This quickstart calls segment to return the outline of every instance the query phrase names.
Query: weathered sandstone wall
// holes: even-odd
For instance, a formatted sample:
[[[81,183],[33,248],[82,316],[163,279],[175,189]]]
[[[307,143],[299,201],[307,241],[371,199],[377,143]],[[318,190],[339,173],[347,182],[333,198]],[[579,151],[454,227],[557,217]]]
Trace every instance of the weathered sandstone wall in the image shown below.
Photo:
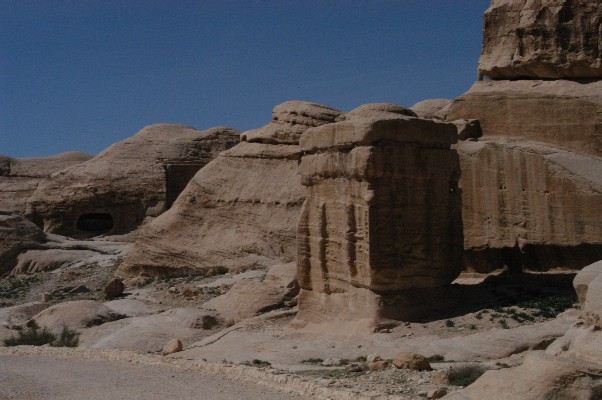
[[[484,15],[483,34],[483,47],[479,63],[479,77],[487,76],[492,79],[577,79],[602,78],[602,3],[598,0],[494,0]]]
[[[305,195],[298,170],[301,151],[297,143],[299,136],[309,128],[332,122],[341,112],[325,106],[299,101],[289,101],[274,107],[271,122],[262,128],[241,134],[243,142],[222,154],[197,173],[171,209],[149,224],[118,271],[120,276],[133,277],[141,273],[163,276],[202,273],[211,267],[246,268],[256,265],[265,266],[294,260],[296,244],[295,240],[297,220]]]
[[[457,185],[459,175],[458,154],[449,147],[456,139],[455,125],[412,117],[364,106],[345,115],[344,121],[308,130],[301,138],[301,147],[304,152],[300,167],[303,185],[307,186],[307,196],[299,219],[298,236],[298,276],[301,292],[296,324],[344,322],[371,328],[381,320],[401,318],[416,312],[397,305],[403,300],[403,291],[418,288],[434,288],[448,285],[460,273],[462,242],[461,201]]]
[[[90,160],[53,174],[50,179],[43,181],[29,200],[27,206],[27,216],[47,232],[79,237],[94,236],[100,234],[116,234],[128,232],[139,226],[146,217],[154,217],[166,210],[195,172],[215,157],[219,152],[231,147],[238,142],[238,133],[230,128],[217,127],[203,132],[183,125],[158,124],[146,127],[132,137],[117,143]]]

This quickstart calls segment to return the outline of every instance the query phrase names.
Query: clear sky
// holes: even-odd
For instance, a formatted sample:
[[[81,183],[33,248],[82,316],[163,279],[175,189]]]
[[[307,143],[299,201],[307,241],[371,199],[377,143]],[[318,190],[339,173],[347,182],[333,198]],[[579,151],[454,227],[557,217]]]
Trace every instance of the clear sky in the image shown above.
[[[491,0],[324,0],[318,1],[138,0],[35,0],[0,0],[0,153],[18,157],[42,156],[77,150],[96,154],[113,143],[132,135],[147,125],[160,122],[181,123],[203,130],[220,124],[245,131],[268,123],[274,105],[293,99],[313,101],[346,111],[368,102],[392,102],[408,106],[427,98],[453,98],[465,92],[477,78],[477,63],[482,41],[482,15]]]

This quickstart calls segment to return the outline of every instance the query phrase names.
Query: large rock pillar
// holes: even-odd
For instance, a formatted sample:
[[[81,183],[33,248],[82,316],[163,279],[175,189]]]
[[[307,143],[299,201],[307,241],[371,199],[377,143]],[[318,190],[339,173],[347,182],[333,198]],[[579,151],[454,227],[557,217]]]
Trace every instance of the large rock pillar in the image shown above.
[[[417,299],[422,290],[445,287],[460,274],[462,247],[461,197],[457,185],[460,173],[458,155],[450,146],[456,139],[456,128],[450,124],[400,115],[388,118],[351,118],[345,121],[310,129],[302,136],[300,144],[304,153],[300,166],[302,182],[307,188],[307,197],[303,206],[298,227],[298,276],[301,289],[298,317],[293,325],[301,326],[311,323],[335,323],[348,329],[351,324],[363,330],[376,328],[382,321],[417,318],[424,315],[429,298]]]

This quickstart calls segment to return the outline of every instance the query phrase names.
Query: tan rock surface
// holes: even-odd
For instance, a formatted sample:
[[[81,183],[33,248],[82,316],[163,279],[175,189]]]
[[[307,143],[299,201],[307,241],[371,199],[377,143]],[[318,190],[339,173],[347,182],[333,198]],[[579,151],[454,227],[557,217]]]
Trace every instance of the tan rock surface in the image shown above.
[[[8,156],[0,155],[0,213],[16,213],[21,215],[25,214],[27,201],[34,192],[41,181],[48,178],[53,173],[88,160],[94,156],[85,153],[73,152],[46,157],[32,158],[13,158]]]
[[[602,210],[602,159],[539,143],[505,138],[489,138],[478,142],[461,142],[457,145],[462,171],[460,186],[462,193],[465,256],[468,267],[486,272],[492,268],[505,265],[543,269],[554,267],[580,268],[602,258],[602,219],[598,218]]]
[[[593,155],[602,156],[602,79],[588,83],[562,80],[551,81],[533,80],[522,80],[518,81],[488,81],[476,82],[465,94],[454,100],[445,119],[451,121],[461,119],[479,119],[485,138],[492,136],[513,136],[536,141],[545,142]]]
[[[392,362],[395,367],[399,369],[431,370],[430,364],[428,360],[425,356],[419,354],[413,353],[401,353],[393,358]]]
[[[418,102],[409,108],[416,113],[418,117],[422,118],[426,118],[444,120],[448,109],[452,103],[452,100],[446,99],[429,99]]]
[[[588,291],[589,286],[592,281],[599,276],[602,275],[602,261],[598,261],[594,263],[585,267],[578,272],[574,279],[573,284],[579,300],[582,307],[585,303],[585,302]],[[594,296],[593,292],[591,296]]]
[[[519,367],[485,372],[485,374],[474,383],[465,389],[457,392],[451,393],[444,397],[445,400],[475,400],[488,399],[511,400],[519,399],[524,400],[557,399],[593,399],[599,396],[602,381],[599,367],[583,362],[547,356],[538,352],[526,357],[524,363]]]
[[[302,182],[307,188],[307,196],[301,212],[298,231],[298,277],[301,288],[298,323],[346,321],[355,324],[365,321],[368,328],[380,318],[399,318],[399,314],[408,311],[397,305],[403,289],[445,286],[459,275],[461,242],[460,199],[455,185],[459,177],[458,155],[448,147],[457,139],[454,125],[404,115],[404,108],[397,106],[401,112],[391,112],[380,105],[366,105],[347,113],[344,121],[311,129],[302,136],[300,145],[304,152],[300,167]]]
[[[201,272],[211,267],[244,268],[277,264],[293,261],[295,252],[296,221],[306,192],[300,182],[298,167],[301,151],[296,144],[268,144],[259,142],[296,141],[301,129],[306,130],[310,125],[294,123],[298,119],[278,119],[257,130],[242,134],[243,139],[256,141],[254,143],[244,142],[225,152],[198,172],[172,208],[151,223],[119,269],[118,274],[125,277],[132,277],[141,272],[160,275],[182,275]],[[287,102],[274,108],[274,116],[307,114],[312,111],[311,124],[327,123],[338,113],[328,108],[304,102]],[[328,115],[318,120],[321,110]],[[281,139],[270,139],[274,135]]]
[[[546,78],[551,79],[567,78],[571,79],[594,78],[602,78],[602,4],[597,0],[545,0],[541,1],[523,0],[494,0],[484,14],[483,35],[483,47],[479,63],[479,78],[485,75],[493,79]]]
[[[172,339],[163,347],[162,351],[162,355],[169,355],[178,352],[182,351],[183,346],[181,340],[177,339]]]
[[[42,182],[29,201],[27,208],[28,217],[44,228],[46,232],[56,233],[72,236],[87,237],[96,235],[125,233],[134,229],[147,217],[157,216],[170,207],[194,173],[218,154],[238,142],[238,133],[230,128],[219,127],[201,131],[182,125],[158,124],[146,127],[130,138],[113,145],[92,159],[54,174],[51,179]]]
[[[64,326],[70,329],[79,330],[98,325],[118,319],[120,316],[101,303],[93,300],[79,300],[60,303],[45,309],[31,319],[39,326],[45,327],[54,332],[60,332]]]
[[[0,276],[11,271],[17,263],[17,257],[28,248],[36,245],[45,240],[45,235],[36,225],[20,216],[16,215],[0,215]]]

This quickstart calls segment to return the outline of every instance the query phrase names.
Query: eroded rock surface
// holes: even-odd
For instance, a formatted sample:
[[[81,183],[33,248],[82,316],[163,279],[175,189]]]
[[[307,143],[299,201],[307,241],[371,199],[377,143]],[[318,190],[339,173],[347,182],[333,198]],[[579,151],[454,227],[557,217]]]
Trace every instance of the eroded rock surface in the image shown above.
[[[85,153],[75,152],[70,152],[53,156],[34,158],[16,158],[0,155],[0,213],[16,213],[21,215],[25,214],[27,201],[34,192],[41,181],[47,178],[53,173],[74,165],[79,164],[92,158],[93,156]]]
[[[449,121],[461,119],[478,119],[485,137],[494,136],[511,136],[558,145],[579,152],[602,156],[602,80],[588,83],[581,83],[564,80],[547,81],[537,80],[523,80],[519,81],[488,81],[476,82],[465,94],[454,100],[445,118]]]
[[[200,168],[214,158],[220,152],[238,143],[238,133],[230,128],[219,127],[201,131],[182,125],[158,124],[146,127],[130,138],[113,145],[92,159],[56,173],[48,180],[41,183],[28,202],[27,215],[47,232],[79,237],[88,237],[103,234],[116,234],[129,232],[139,226],[145,218],[157,216],[170,207],[189,180]]]
[[[273,120],[262,128],[245,133],[241,136],[247,140],[222,154],[198,172],[170,210],[149,224],[132,251],[118,270],[118,274],[125,277],[133,277],[142,272],[159,275],[184,275],[190,273],[199,273],[208,268],[219,266],[230,268],[247,268],[253,266],[266,266],[293,261],[295,252],[296,221],[305,195],[298,171],[301,150],[296,143],[299,135],[309,127],[331,122],[339,112],[327,107],[304,102],[287,102],[274,108]]]
[[[567,78],[571,79],[602,78],[602,3],[597,0],[494,0],[484,15],[483,38],[483,47],[479,63],[479,77],[487,76],[492,79],[545,78],[550,79]]]
[[[10,272],[15,266],[17,262],[17,257],[28,248],[46,239],[44,233],[33,223],[17,215],[4,215],[0,214],[0,275]]]
[[[362,324],[369,329],[381,318],[397,318],[411,311],[399,306],[400,292],[406,289],[438,287],[448,284],[459,274],[462,239],[462,228],[460,216],[460,196],[456,186],[459,176],[459,164],[456,152],[449,149],[456,138],[456,129],[453,125],[409,116],[400,106],[391,112],[379,105],[365,105],[345,115],[344,121],[312,129],[305,133],[300,144],[304,154],[300,166],[303,185],[307,186],[307,197],[302,209],[298,229],[298,277],[301,288],[297,323],[350,322]]]
[[[477,142],[461,142],[457,145],[462,171],[461,183],[465,249],[467,266],[475,270],[485,272],[505,265],[518,268],[546,269],[554,267],[580,268],[602,258],[602,219],[598,218],[602,210],[602,159],[531,141],[493,137]]]

